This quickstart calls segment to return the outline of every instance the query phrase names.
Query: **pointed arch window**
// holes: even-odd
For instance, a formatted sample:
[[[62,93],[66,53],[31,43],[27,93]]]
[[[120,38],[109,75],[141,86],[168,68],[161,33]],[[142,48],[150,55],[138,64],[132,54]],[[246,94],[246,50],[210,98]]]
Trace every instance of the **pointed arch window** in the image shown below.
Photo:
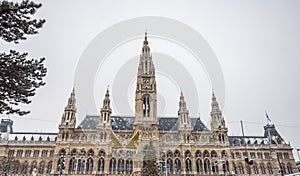
[[[240,163],[238,166],[239,174],[244,174],[244,169],[242,164]]]
[[[118,162],[118,171],[119,175],[120,173],[124,173],[124,160],[123,159],[119,159]]]
[[[261,174],[266,174],[265,167],[265,166],[262,162],[260,165],[261,170]]]
[[[133,168],[133,164],[131,159],[127,159],[129,160],[126,160],[126,173],[132,174]]]
[[[94,159],[90,158],[87,160],[86,167],[86,172],[90,174],[92,173],[93,167],[93,160]]]
[[[169,158],[168,157],[166,166],[167,172],[168,173],[172,173],[173,171],[172,164],[173,166],[172,161],[172,160],[173,159]]]
[[[181,171],[181,161],[177,158],[176,157],[174,164],[174,172],[176,173],[180,173]]]
[[[70,160],[69,165],[69,172],[73,174],[75,173],[76,169],[76,159],[74,157]]]
[[[149,117],[150,115],[150,96],[148,95],[144,95],[143,98],[143,117]]]
[[[207,159],[205,159],[204,162],[204,172],[206,173],[210,173],[210,161]]]
[[[258,168],[256,163],[255,165],[254,163],[253,168],[254,175],[255,173],[256,175],[259,174]]]
[[[117,159],[113,158],[110,160],[110,164],[109,167],[110,173],[115,173],[116,169],[116,160]]]
[[[188,157],[186,160],[186,170],[187,172],[191,172],[192,170],[192,163],[190,159]]]
[[[50,161],[47,166],[47,174],[50,174],[52,170],[52,163],[54,162]]]
[[[100,171],[100,173],[103,173],[104,171],[105,162],[103,157],[101,157],[98,162],[98,171]]]
[[[269,174],[273,174],[273,171],[271,163],[270,164],[269,162],[267,166]]]
[[[196,161],[196,169],[197,173],[198,173],[202,172],[202,161],[199,157]]]
[[[287,167],[288,174],[292,174],[293,172],[292,167],[290,163],[289,164],[288,162]]]

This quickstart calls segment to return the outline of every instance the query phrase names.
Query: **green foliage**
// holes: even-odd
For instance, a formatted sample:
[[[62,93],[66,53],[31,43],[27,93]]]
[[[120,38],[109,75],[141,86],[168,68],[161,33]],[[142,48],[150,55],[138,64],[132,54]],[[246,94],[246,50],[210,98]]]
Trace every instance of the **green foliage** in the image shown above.
[[[11,50],[9,54],[1,53],[0,54],[0,112],[1,114],[5,112],[8,114],[16,113],[20,115],[24,115],[30,112],[28,111],[23,111],[18,108],[13,108],[21,104],[19,103],[28,104],[32,102],[27,98],[35,95],[35,90],[46,83],[42,80],[47,71],[42,62],[46,59],[42,58],[38,60],[34,59],[27,59],[27,53],[20,54],[19,52]]]
[[[145,149],[143,161],[142,176],[158,176],[159,174],[159,170],[157,162],[156,153],[155,149],[151,140],[149,147]]]
[[[1,1],[0,4],[0,37],[4,40],[8,42],[11,42],[18,43],[18,40],[24,40],[27,38],[24,36],[29,35],[35,34],[38,32],[37,29],[42,27],[46,20],[42,19],[32,19],[32,15],[36,14],[37,9],[41,7],[42,6],[41,4],[37,4],[31,1],[27,0],[23,0],[23,1],[19,3],[15,2]]]
[[[27,104],[31,103],[30,97],[34,96],[37,88],[38,88],[46,84],[43,79],[46,75],[47,69],[45,68],[43,63],[45,58],[36,59],[28,58],[28,53],[20,53],[14,50],[10,50],[9,53],[0,52],[0,114],[17,114],[21,116],[29,113],[31,111],[21,110],[19,107],[20,104]],[[16,44],[21,40],[25,40],[27,35],[31,35],[36,34],[38,29],[42,27],[45,21],[44,19],[37,20],[32,17],[42,5],[26,0],[24,0],[19,3],[17,2],[0,1],[0,38],[6,42],[12,42]]]

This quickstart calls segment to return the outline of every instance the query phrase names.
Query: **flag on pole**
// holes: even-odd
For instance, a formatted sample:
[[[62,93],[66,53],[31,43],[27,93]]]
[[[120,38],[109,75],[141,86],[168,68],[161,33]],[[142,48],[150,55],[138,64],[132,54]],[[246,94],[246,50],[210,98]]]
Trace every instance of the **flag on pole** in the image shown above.
[[[265,110],[266,117],[269,123],[270,121],[271,123],[271,120],[268,115],[266,111]]]

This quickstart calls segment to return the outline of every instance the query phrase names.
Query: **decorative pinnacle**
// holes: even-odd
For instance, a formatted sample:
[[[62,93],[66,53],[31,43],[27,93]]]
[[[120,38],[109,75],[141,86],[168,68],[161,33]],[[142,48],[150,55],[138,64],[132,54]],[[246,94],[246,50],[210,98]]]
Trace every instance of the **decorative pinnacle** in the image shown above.
[[[107,87],[106,95],[104,96],[109,97],[109,84]]]
[[[144,45],[148,45],[147,36],[147,31],[146,29],[145,36]]]

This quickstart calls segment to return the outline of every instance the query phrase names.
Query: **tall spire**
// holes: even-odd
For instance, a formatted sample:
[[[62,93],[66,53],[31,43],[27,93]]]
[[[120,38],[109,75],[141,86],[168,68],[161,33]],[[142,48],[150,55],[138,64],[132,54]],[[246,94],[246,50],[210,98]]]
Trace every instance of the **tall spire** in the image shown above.
[[[145,37],[143,42],[142,53],[141,52],[140,58],[138,70],[138,74],[141,75],[141,74],[148,75],[150,74],[153,75],[155,74],[155,70],[154,65],[152,59],[152,55],[150,53],[150,48],[148,44],[147,32],[145,32]]]

